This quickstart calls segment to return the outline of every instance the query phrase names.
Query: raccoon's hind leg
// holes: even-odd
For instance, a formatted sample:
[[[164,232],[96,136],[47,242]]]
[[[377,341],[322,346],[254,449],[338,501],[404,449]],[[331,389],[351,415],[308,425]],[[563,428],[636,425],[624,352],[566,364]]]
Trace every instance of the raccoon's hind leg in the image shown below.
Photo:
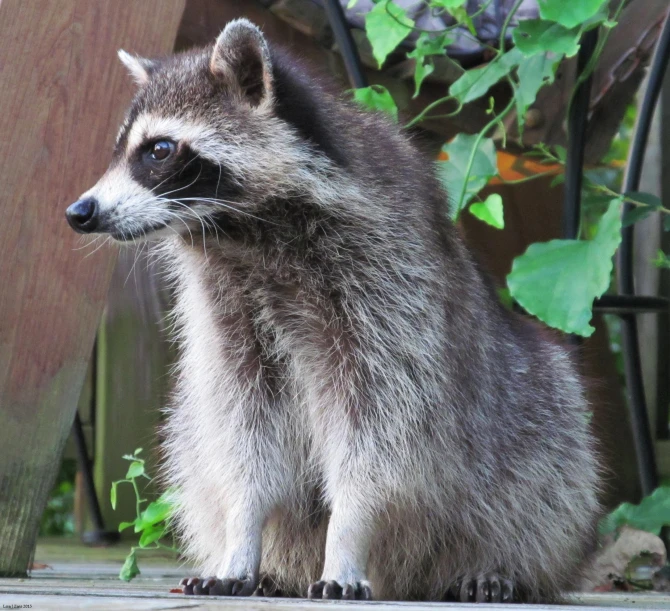
[[[466,602],[489,603],[511,603],[514,599],[514,585],[512,581],[501,577],[497,574],[493,574],[479,575],[475,577],[466,577],[454,583],[446,594],[446,600],[451,601]]]

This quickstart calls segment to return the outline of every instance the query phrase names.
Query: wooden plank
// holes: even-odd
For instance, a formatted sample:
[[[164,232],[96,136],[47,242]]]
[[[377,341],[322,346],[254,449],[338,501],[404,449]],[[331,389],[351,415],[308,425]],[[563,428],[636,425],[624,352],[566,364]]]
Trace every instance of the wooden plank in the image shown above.
[[[0,404],[3,414],[0,441],[4,458],[0,463],[0,574],[23,574],[30,562],[39,521],[74,414],[114,260],[114,251],[102,249],[86,258],[75,248],[80,242],[64,221],[64,208],[97,178],[108,163],[115,130],[132,89],[114,54],[120,45],[142,53],[159,53],[171,50],[183,8],[183,1],[137,0],[88,1],[4,0],[0,4],[0,129],[0,165],[3,169],[3,183],[0,198],[3,220],[0,230]]]
[[[171,608],[202,609],[237,609],[251,611],[317,611],[333,604],[302,599],[260,598],[192,597],[169,593],[177,581],[192,570],[174,559],[168,560],[150,553],[141,553],[139,562],[142,573],[130,583],[119,581],[118,574],[124,550],[118,548],[110,549],[84,547],[76,542],[51,538],[39,542],[35,561],[49,565],[32,572],[31,579],[0,579],[0,599],[4,605],[14,604],[29,605],[37,609],[167,609]],[[623,593],[580,593],[567,595],[565,609],[581,610],[609,608],[636,609],[670,609],[670,596],[666,593],[627,592]],[[408,602],[361,602],[347,601],[339,604],[341,608],[356,611],[375,609],[377,611],[433,611],[441,609],[473,609],[473,604]],[[550,611],[558,607],[543,605],[487,605],[486,609],[498,609],[534,611]]]

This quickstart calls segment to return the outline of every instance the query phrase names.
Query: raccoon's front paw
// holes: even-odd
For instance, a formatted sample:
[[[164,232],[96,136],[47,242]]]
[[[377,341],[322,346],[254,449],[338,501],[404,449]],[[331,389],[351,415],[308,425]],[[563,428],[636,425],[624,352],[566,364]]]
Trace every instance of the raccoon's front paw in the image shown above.
[[[282,597],[283,593],[274,577],[269,575],[264,575],[261,579],[255,591],[251,596],[258,597]]]
[[[257,580],[250,577],[242,579],[231,578],[225,579],[220,579],[213,577],[203,579],[196,577],[184,578],[180,583],[183,593],[187,595],[209,595],[232,596],[249,596],[253,594],[256,589],[257,584]]]
[[[352,584],[348,583],[342,584],[334,580],[328,581],[321,580],[310,585],[307,596],[311,599],[322,599],[337,600],[342,599],[347,600],[372,600],[372,592],[368,581],[360,581]]]
[[[514,594],[514,589],[513,582],[507,579],[502,578],[495,574],[488,574],[475,577],[469,577],[458,581],[452,585],[447,595],[447,600],[453,600],[461,602],[494,603],[509,603],[513,602]]]

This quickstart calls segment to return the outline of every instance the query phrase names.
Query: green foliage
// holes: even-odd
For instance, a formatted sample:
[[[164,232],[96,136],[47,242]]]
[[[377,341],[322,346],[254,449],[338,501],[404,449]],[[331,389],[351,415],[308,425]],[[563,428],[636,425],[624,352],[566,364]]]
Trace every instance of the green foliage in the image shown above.
[[[540,53],[520,62],[517,73],[518,85],[515,94],[517,117],[520,133],[522,133],[527,110],[535,101],[539,90],[544,86],[553,83],[557,67],[563,56],[549,53]]]
[[[602,534],[612,534],[625,525],[659,535],[662,527],[670,525],[670,486],[664,485],[658,488],[650,495],[644,498],[639,504],[623,503],[600,522],[599,529]]]
[[[137,533],[154,527],[158,524],[165,523],[169,518],[172,512],[173,505],[170,499],[170,493],[166,492],[157,500],[150,503],[142,513],[138,516],[134,522],[134,531]]]
[[[659,197],[648,193],[639,193],[626,193],[625,197],[627,201],[633,201],[637,204],[626,212],[623,217],[623,226],[626,227],[632,225],[638,221],[646,218],[654,212],[661,210],[663,206]]]
[[[139,477],[144,475],[144,466],[143,462],[133,461],[129,467],[126,475],[126,479],[131,479]]]
[[[467,1],[468,0],[435,0],[432,2],[432,6],[444,9],[453,14],[452,11],[457,10],[463,8]]]
[[[504,229],[503,199],[498,193],[493,193],[488,196],[484,202],[477,202],[470,205],[469,210],[471,214],[490,225],[498,229]]]
[[[489,89],[516,68],[524,57],[518,49],[514,48],[480,68],[476,68],[467,71],[456,81],[450,86],[449,93],[454,99],[463,104],[476,100],[487,93]]]
[[[120,484],[125,483],[132,485],[136,501],[136,518],[129,522],[121,522],[119,526],[119,533],[133,526],[134,532],[140,534],[138,546],[132,546],[118,577],[125,581],[130,581],[140,573],[137,562],[137,553],[139,549],[161,549],[178,553],[177,549],[159,541],[169,533],[169,521],[174,508],[173,491],[169,490],[165,492],[156,500],[151,502],[142,510],[142,505],[148,501],[141,498],[138,481],[141,477],[151,481],[150,476],[146,473],[145,461],[139,456],[143,449],[138,447],[132,455],[122,456],[131,463],[124,479],[113,482],[110,493],[110,500],[112,507],[116,510],[117,489]]]
[[[656,257],[652,262],[656,267],[663,269],[670,269],[670,258],[663,251],[659,250]]]
[[[381,0],[366,16],[365,21],[366,33],[372,46],[373,54],[380,68],[388,56],[407,36],[415,23],[407,15],[405,10],[390,0]]]
[[[415,49],[406,56],[415,60],[415,72],[414,76],[415,84],[415,91],[413,97],[417,97],[424,79],[434,71],[433,58],[434,56],[446,54],[446,47],[454,41],[445,33],[434,34],[427,32],[422,32],[419,36],[417,40]]]
[[[39,536],[70,536],[74,534],[74,499],[76,467],[76,461],[72,459],[66,459],[62,461],[57,480],[52,490],[42,517],[39,530]]]
[[[137,564],[136,551],[134,547],[126,558],[124,563],[120,571],[119,576],[120,579],[127,582],[131,581],[133,578],[140,574],[139,568]]]
[[[572,28],[583,24],[598,14],[600,10],[606,2],[606,0],[580,0],[576,1],[556,0],[539,0],[540,16],[544,19],[556,22],[568,28]]]
[[[577,27],[569,29],[557,23],[540,19],[531,20],[521,21],[513,33],[513,40],[516,46],[525,56],[530,57],[540,53],[551,52],[569,57],[576,55],[579,49],[579,41],[582,29]]]
[[[480,202],[478,194],[498,173],[496,153],[492,132],[497,129],[505,146],[505,120],[511,111],[516,111],[519,133],[523,134],[524,122],[542,87],[553,82],[559,62],[578,53],[583,33],[593,28],[602,27],[593,58],[579,78],[583,80],[594,68],[624,3],[620,0],[613,4],[611,17],[608,0],[540,0],[540,19],[520,20],[512,35],[515,47],[511,49],[489,47],[494,55],[488,64],[465,71],[449,86],[448,94],[432,103],[406,124],[410,127],[435,116],[429,113],[448,102],[457,108],[450,115],[456,115],[463,106],[486,96],[493,86],[505,81],[513,90],[513,100],[501,111],[492,103],[488,106],[489,122],[478,134],[459,134],[441,149],[449,158],[438,163],[438,173],[450,195],[449,215],[456,220],[463,209],[493,227],[504,229],[504,207],[501,197],[493,195]],[[612,168],[596,168],[584,172],[584,209],[579,240],[558,240],[530,246],[525,253],[516,259],[507,280],[511,297],[544,322],[563,331],[589,336],[594,330],[590,323],[593,300],[607,289],[611,280],[612,258],[619,243],[621,229],[656,212],[662,212],[664,229],[670,231],[670,211],[662,207],[659,200],[647,194],[631,193],[622,196],[619,192],[620,171]],[[435,58],[446,54],[447,46],[453,42],[451,30],[464,25],[471,29],[475,13],[468,15],[465,0],[426,0],[429,7],[437,13],[447,11],[459,22],[439,32],[420,32],[415,49],[405,55],[415,60],[414,97],[418,95],[424,81],[433,71]],[[402,9],[388,0],[379,0],[367,17],[366,31],[379,65],[416,27]],[[397,115],[395,103],[385,89],[371,89],[355,94],[358,100],[370,107]],[[607,159],[621,161],[626,155],[634,111],[628,112]],[[542,162],[565,165],[565,148],[537,145],[535,152]],[[668,258],[661,252],[653,263],[661,267],[670,267]],[[500,34],[500,42],[506,40],[506,31],[514,16],[509,14]],[[559,173],[552,181],[552,186],[563,183],[564,175]],[[619,215],[624,201],[630,205],[622,220]],[[516,1],[514,11],[521,5]]]
[[[613,200],[598,224],[596,236],[591,240],[555,240],[531,245],[524,254],[514,260],[512,270],[507,279],[511,294],[525,309],[551,326],[567,332],[590,336],[595,329],[589,324],[592,314],[593,300],[603,294],[610,284],[612,268],[612,258],[621,240],[621,200]]]
[[[454,220],[463,208],[469,203],[497,172],[495,144],[491,138],[482,138],[478,135],[458,134],[453,140],[442,147],[442,151],[450,157],[447,162],[438,162],[438,171],[448,188],[448,192],[455,196],[451,203],[450,214]]]
[[[395,123],[398,119],[398,110],[393,98],[387,89],[380,85],[373,85],[371,86],[354,90],[354,100],[363,106],[372,110],[385,112],[392,116]]]

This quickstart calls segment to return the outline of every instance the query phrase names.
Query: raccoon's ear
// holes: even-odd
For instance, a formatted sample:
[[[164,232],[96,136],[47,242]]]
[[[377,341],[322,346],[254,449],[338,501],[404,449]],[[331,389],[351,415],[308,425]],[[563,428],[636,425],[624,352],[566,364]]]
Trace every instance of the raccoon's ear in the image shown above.
[[[121,61],[129,71],[131,75],[138,85],[144,85],[149,81],[151,74],[157,66],[157,62],[153,60],[147,59],[132,55],[121,49],[118,52],[118,56]]]
[[[246,19],[238,19],[229,23],[217,38],[210,61],[210,70],[217,78],[224,79],[229,86],[237,90],[242,97],[255,107],[272,99],[272,71],[269,50],[265,39],[259,28]]]

